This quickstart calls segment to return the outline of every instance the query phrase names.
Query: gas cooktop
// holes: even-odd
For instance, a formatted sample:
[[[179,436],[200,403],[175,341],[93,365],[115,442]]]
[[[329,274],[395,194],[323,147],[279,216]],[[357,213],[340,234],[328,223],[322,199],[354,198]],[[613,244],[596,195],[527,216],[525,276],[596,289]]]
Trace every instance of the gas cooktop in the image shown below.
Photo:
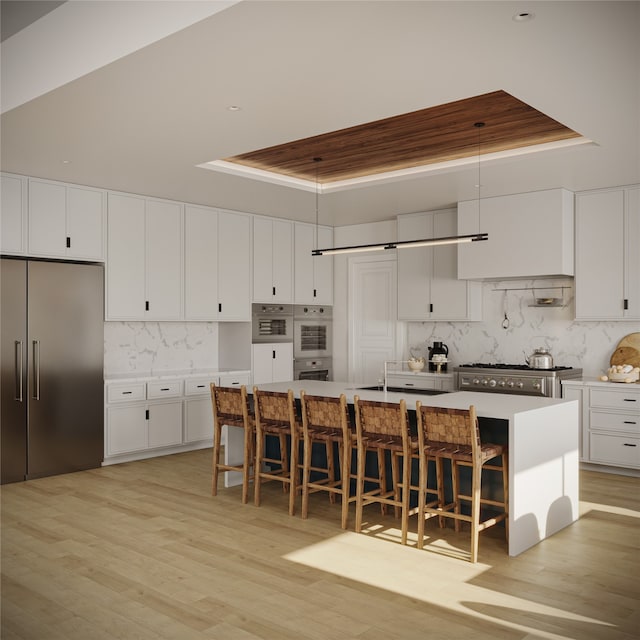
[[[459,365],[462,368],[477,368],[488,369],[511,370],[534,371],[560,371],[571,370],[573,367],[557,366],[545,369],[538,369],[530,367],[525,364],[513,364],[491,363],[472,363]]]

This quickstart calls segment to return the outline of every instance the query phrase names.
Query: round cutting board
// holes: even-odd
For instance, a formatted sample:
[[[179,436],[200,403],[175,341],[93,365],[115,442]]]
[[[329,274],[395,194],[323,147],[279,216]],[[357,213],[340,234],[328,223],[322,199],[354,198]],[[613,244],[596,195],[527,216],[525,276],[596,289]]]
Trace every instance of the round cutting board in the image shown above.
[[[628,334],[618,344],[610,359],[610,366],[628,364],[636,367],[640,367],[640,332]]]

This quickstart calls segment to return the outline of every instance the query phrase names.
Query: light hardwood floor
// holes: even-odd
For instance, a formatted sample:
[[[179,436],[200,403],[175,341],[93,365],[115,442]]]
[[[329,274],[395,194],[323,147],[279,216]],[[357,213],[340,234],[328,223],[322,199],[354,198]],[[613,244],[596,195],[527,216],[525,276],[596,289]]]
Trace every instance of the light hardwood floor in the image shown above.
[[[340,505],[330,505],[324,493],[311,496],[309,520],[287,516],[287,500],[279,485],[266,484],[261,508],[240,503],[240,487],[220,490],[216,498],[210,497],[210,450],[203,450],[2,487],[2,640],[219,639],[223,640],[280,639],[484,639],[633,639],[640,637],[640,479],[592,472],[581,473],[581,520],[516,558],[507,556],[503,533],[495,528],[481,534],[479,561],[475,566],[457,557],[468,548],[468,532],[440,531],[433,520],[426,523],[430,539],[423,552],[415,549],[415,519],[411,522],[408,548],[399,544],[399,520],[381,517],[375,507],[365,513],[369,521],[364,535],[340,530]]]

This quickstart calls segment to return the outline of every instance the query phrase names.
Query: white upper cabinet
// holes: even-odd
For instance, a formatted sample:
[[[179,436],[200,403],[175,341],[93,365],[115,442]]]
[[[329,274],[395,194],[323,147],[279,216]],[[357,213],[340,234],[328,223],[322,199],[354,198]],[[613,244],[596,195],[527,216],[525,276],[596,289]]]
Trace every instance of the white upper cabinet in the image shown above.
[[[253,220],[253,302],[270,302],[291,303],[293,298],[293,222],[260,217],[255,216]]]
[[[430,247],[409,247],[397,250],[398,276],[398,318],[402,320],[421,321],[427,320],[438,321],[464,321],[481,319],[481,284],[457,279],[457,246],[451,245]],[[398,241],[445,237],[456,235],[456,209],[398,216]]]
[[[587,192],[576,194],[576,320],[639,320],[640,314],[640,187],[625,188]]]
[[[205,321],[251,321],[250,297],[251,293],[251,218],[248,214],[226,212],[204,207],[187,205],[185,211],[185,319]]]
[[[7,174],[2,174],[0,189],[1,202],[0,207],[0,253],[5,254],[23,255],[27,252],[27,179],[22,176]]]
[[[561,275],[573,276],[574,272],[574,194],[564,189],[555,189],[490,198],[460,202],[458,206],[458,234],[463,235],[488,232],[489,240],[462,244],[458,246],[458,278],[475,280],[488,279],[546,277]]]
[[[100,261],[104,259],[104,226],[106,197],[104,191],[85,187],[72,186],[59,183],[34,179],[29,179],[28,234],[28,255]]]
[[[182,280],[183,276],[182,243],[183,216],[181,204],[110,192],[108,218],[108,245],[106,291],[106,311],[108,320],[178,320],[182,318]]]
[[[322,304],[329,305],[333,303],[333,256],[312,256],[312,251],[317,248],[329,248],[333,246],[333,229],[329,227],[319,226],[303,223],[295,223],[294,242],[295,251],[294,256],[295,275],[294,280],[294,302],[298,304]]]

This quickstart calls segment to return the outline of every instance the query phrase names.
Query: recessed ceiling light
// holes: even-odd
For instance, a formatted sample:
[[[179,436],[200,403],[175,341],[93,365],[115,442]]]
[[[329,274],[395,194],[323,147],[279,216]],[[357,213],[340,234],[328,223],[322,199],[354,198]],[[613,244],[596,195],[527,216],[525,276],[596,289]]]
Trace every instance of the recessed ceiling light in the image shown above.
[[[69,160],[62,160],[62,164],[71,164],[71,161]]]
[[[232,111],[240,111],[241,109],[241,107],[236,105],[231,105],[227,107],[227,110]]]
[[[535,14],[531,12],[525,12],[527,11],[523,12],[520,12],[515,14],[512,18],[515,21],[527,21],[532,20],[535,18]]]

